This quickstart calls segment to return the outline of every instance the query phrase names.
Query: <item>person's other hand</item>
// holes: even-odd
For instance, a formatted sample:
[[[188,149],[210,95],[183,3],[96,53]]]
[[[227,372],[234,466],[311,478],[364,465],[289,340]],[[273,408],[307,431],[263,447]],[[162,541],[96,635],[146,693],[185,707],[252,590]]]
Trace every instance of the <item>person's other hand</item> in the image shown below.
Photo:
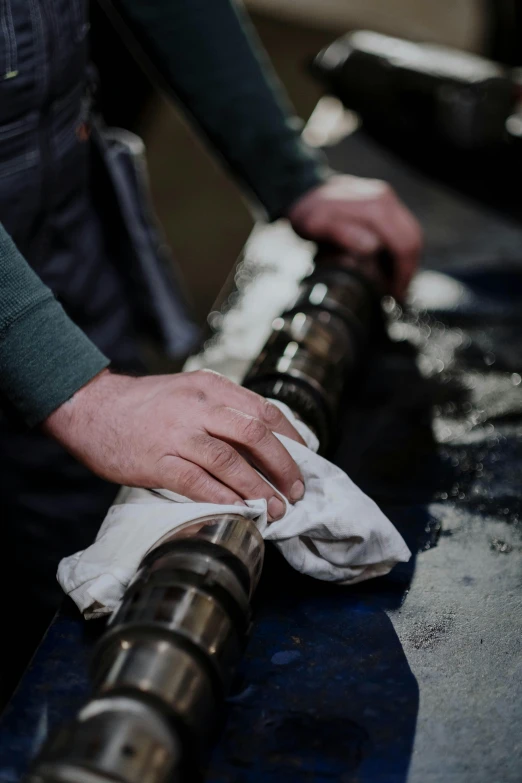
[[[422,230],[417,220],[399,199],[392,188],[384,181],[347,175],[334,175],[328,181],[304,194],[290,209],[286,215],[297,234],[304,238],[317,242],[327,242],[361,256],[370,255],[384,249],[390,252],[394,261],[392,294],[398,299],[402,299],[417,267],[422,245]]]
[[[252,467],[251,462],[292,502],[299,500],[304,494],[302,475],[297,465],[273,432],[281,433],[303,444],[302,438],[278,408],[257,394],[243,388],[214,372],[202,371],[173,375],[135,378],[114,374],[106,370],[99,374],[47,418],[42,427],[96,474],[112,482],[134,486],[169,489],[193,500],[225,504],[242,504],[244,499],[266,498],[269,516],[274,521],[284,514],[284,505],[274,490]]]

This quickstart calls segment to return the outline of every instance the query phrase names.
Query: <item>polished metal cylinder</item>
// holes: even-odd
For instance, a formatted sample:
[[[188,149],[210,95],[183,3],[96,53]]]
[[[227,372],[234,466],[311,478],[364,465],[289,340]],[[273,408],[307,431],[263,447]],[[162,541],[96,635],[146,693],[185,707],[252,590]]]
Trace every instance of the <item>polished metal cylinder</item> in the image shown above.
[[[101,693],[132,693],[153,697],[161,710],[178,721],[200,741],[202,726],[205,734],[220,701],[228,690],[250,621],[249,597],[259,579],[264,553],[263,539],[254,524],[240,515],[225,514],[204,517],[184,525],[162,539],[148,555],[95,650],[92,667],[94,686]]]
[[[121,697],[117,698],[98,698],[88,703],[78,714],[74,721],[56,734],[46,746],[33,773],[28,777],[28,783],[106,783],[111,780],[120,783],[156,783],[160,780],[174,783],[178,780],[177,773],[182,762],[182,749],[175,733],[160,714],[146,704],[132,698]]]
[[[215,726],[219,706],[227,692],[250,625],[250,599],[261,574],[265,542],[253,522],[233,513],[204,517],[182,526],[159,541],[144,559],[119,608],[111,618],[108,629],[94,651],[92,669],[95,698],[84,707],[74,722],[46,746],[29,779],[33,783],[174,783],[182,765],[191,769],[190,775],[183,773],[183,783],[193,780]]]
[[[128,639],[124,633],[104,654],[110,659],[105,675],[95,682],[96,691],[101,695],[123,695],[138,699],[145,697],[152,699],[157,711],[167,718],[177,721],[184,731],[184,736],[190,736],[192,744],[201,744],[211,731],[219,700],[214,683],[206,665],[189,650],[184,649],[173,640],[167,641],[156,638],[147,638],[143,633],[136,639]]]
[[[338,368],[354,355],[354,344],[339,317],[323,311],[318,318],[309,313],[299,311],[275,319],[272,324],[272,332],[249,376],[249,385],[253,384],[253,378],[288,378],[310,386],[320,401],[329,409],[333,406],[342,387],[342,376]]]
[[[235,662],[240,652],[240,632],[235,629],[231,618],[223,606],[213,597],[191,585],[147,587],[137,602],[132,603],[102,641],[95,659],[95,670],[99,668],[106,672],[108,668],[103,659],[118,657],[127,660],[135,658],[140,647],[136,640],[147,640],[147,648],[152,649],[159,659],[170,648],[181,644],[203,657],[210,677],[216,680],[216,687],[226,688]],[[158,689],[168,693],[172,667],[159,666],[159,670],[164,672],[158,684]],[[116,664],[110,663],[112,675],[103,674],[104,681],[113,680],[115,667],[119,678],[121,674]],[[144,679],[138,675],[139,683]],[[146,677],[145,682],[149,683],[150,678]],[[140,689],[145,686],[136,684]]]
[[[177,541],[188,538],[198,541],[204,541],[226,550],[234,558],[228,562],[232,568],[246,569],[248,577],[248,596],[252,595],[258,583],[262,569],[264,553],[264,541],[255,524],[243,516],[228,513],[210,515],[188,523],[179,528],[161,541]]]
[[[302,282],[296,299],[289,309],[273,321],[271,333],[264,347],[247,374],[243,384],[258,393],[284,402],[317,434],[322,452],[326,450],[332,439],[335,416],[344,386],[359,369],[367,346],[380,322],[380,299],[384,290],[382,265],[376,258],[361,260],[346,254],[325,251],[312,274]]]

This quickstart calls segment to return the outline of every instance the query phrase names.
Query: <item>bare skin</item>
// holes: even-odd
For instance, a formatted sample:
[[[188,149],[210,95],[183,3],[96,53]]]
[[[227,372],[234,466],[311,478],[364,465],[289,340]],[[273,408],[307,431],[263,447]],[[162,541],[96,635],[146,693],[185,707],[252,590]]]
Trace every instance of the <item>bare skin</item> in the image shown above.
[[[278,408],[256,394],[211,371],[138,378],[117,375],[106,370],[99,374],[47,418],[43,426],[47,432],[97,475],[115,483],[152,488],[166,488],[195,500],[225,504],[243,504],[244,499],[266,498],[270,520],[280,519],[285,509],[282,500],[252,466],[256,466],[291,503],[303,497],[304,486],[300,470],[273,432],[281,433],[303,444],[301,437]]]
[[[303,497],[305,490],[299,468],[273,433],[280,433],[302,443],[301,437],[279,410],[261,397],[215,373],[204,371],[174,375],[132,378],[103,371],[48,417],[42,428],[96,474],[115,483],[153,488],[166,488],[195,500],[225,504],[242,504],[248,498],[266,498],[270,520],[279,519],[285,513],[282,500],[252,466],[258,468],[291,503]],[[331,243],[362,257],[372,255],[382,249],[389,250],[395,262],[392,294],[402,300],[418,263],[422,242],[420,225],[385,182],[337,174],[325,183],[303,195],[288,211],[287,216],[297,234],[314,241]]]
[[[325,183],[305,193],[290,209],[287,214],[293,228],[303,238],[318,242],[328,242],[361,256],[371,255],[381,250],[388,250],[394,261],[394,278],[391,292],[397,299],[402,300],[418,265],[422,244],[422,230],[417,220],[401,201],[390,186],[383,181],[346,175],[334,175]]]

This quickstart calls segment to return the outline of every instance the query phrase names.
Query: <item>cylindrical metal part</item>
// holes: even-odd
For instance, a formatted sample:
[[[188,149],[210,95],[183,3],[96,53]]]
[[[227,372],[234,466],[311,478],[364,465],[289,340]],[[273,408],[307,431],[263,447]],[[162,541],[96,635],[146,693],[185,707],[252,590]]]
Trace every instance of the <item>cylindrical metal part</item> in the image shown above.
[[[219,705],[227,691],[250,624],[250,597],[259,581],[264,553],[264,542],[254,523],[240,515],[224,514],[201,518],[179,528],[159,542],[147,555],[93,655],[92,672],[96,699],[87,704],[73,723],[46,746],[30,777],[31,783],[99,783],[113,781],[120,783],[165,783],[173,781],[172,748],[183,746],[183,765],[190,761],[193,769],[199,765],[215,725]],[[141,767],[142,759],[148,759],[146,776]],[[162,752],[153,753],[156,738]],[[143,721],[150,726],[150,737],[142,726]],[[131,749],[139,743],[139,755]],[[94,742],[96,753],[88,751]],[[134,705],[126,711],[121,705]]]
[[[337,252],[326,257],[302,283],[296,300],[289,310],[273,321],[271,335],[247,375],[243,385],[265,396],[277,399],[288,405],[317,433],[323,452],[331,441],[335,415],[344,386],[359,368],[365,350],[379,320],[379,301],[384,289],[383,271],[376,259],[366,259],[363,265],[354,258]]]
[[[160,541],[157,546],[168,541],[178,541],[184,539],[188,539],[207,542],[225,550],[233,557],[228,562],[232,569],[246,570],[248,579],[247,593],[251,596],[256,587],[259,580],[262,568],[264,553],[264,544],[263,539],[256,526],[249,520],[242,516],[233,514],[218,514],[201,518],[180,527]]]
[[[218,703],[227,692],[249,623],[249,595],[257,583],[262,565],[264,546],[263,540],[254,524],[240,515],[225,514],[201,518],[181,527],[165,538],[148,554],[120,606],[111,619],[108,630],[98,644],[93,657],[92,669],[95,688],[101,693],[135,693],[154,698],[159,709],[180,722],[198,742],[207,734]]]
[[[143,632],[135,639],[128,639],[125,633],[104,652],[109,661],[101,659],[105,670],[104,676],[95,680],[96,692],[105,695],[125,695],[135,698],[148,697],[155,706],[157,711],[178,722],[184,729],[184,736],[190,736],[192,744],[199,744],[211,733],[213,720],[219,702],[212,678],[205,663],[190,650],[186,650],[174,641],[167,641],[152,637],[148,638]]]
[[[100,698],[92,701],[81,710],[74,722],[56,734],[46,746],[33,773],[28,779],[28,783],[105,783],[110,780],[119,783],[155,783],[159,780],[175,783],[182,758],[182,748],[173,730],[157,712],[146,704],[134,698]]]
[[[191,585],[159,586],[147,587],[141,592],[138,585],[138,600],[131,603],[102,641],[95,660],[94,669],[106,670],[107,665],[102,659],[112,658],[121,649],[127,654],[129,649],[135,650],[136,640],[147,638],[147,645],[153,644],[159,656],[164,648],[179,644],[196,656],[204,658],[204,666],[209,669],[209,676],[216,681],[216,688],[226,688],[231,675],[231,669],[239,654],[240,648],[239,632],[234,627],[230,616],[216,599]]]
[[[144,568],[140,572],[138,577],[155,586],[193,585],[218,600],[231,617],[237,628],[247,631],[250,620],[250,611],[249,596],[246,586],[231,567],[231,559],[226,551],[212,547],[196,545],[190,537],[184,547],[181,543],[181,539],[175,539],[175,546],[168,540],[153,550],[145,577]],[[111,619],[111,626],[115,625],[116,617],[120,618],[127,604],[133,600],[135,579],[127,591],[118,613]],[[242,563],[242,574],[244,578],[247,570]]]

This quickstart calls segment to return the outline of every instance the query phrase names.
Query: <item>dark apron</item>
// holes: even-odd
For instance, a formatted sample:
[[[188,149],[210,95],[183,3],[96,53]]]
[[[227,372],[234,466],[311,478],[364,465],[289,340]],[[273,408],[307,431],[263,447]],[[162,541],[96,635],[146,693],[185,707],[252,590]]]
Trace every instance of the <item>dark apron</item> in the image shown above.
[[[159,339],[168,354],[175,356],[189,351],[197,336],[164,255],[164,246],[147,205],[146,183],[139,140],[92,126],[88,100],[86,3],[82,0],[5,0],[0,3],[0,220],[30,264],[55,294],[67,312],[110,359],[117,370],[134,373],[144,371],[138,335]],[[6,631],[14,623],[18,631],[10,634],[12,667],[25,661],[21,646],[36,643],[61,595],[54,577],[59,559],[87,545],[93,538],[118,488],[97,478],[37,430],[28,431],[13,413],[4,412],[0,420],[0,468],[3,552],[7,555],[15,581],[1,587],[11,596],[4,621]]]

